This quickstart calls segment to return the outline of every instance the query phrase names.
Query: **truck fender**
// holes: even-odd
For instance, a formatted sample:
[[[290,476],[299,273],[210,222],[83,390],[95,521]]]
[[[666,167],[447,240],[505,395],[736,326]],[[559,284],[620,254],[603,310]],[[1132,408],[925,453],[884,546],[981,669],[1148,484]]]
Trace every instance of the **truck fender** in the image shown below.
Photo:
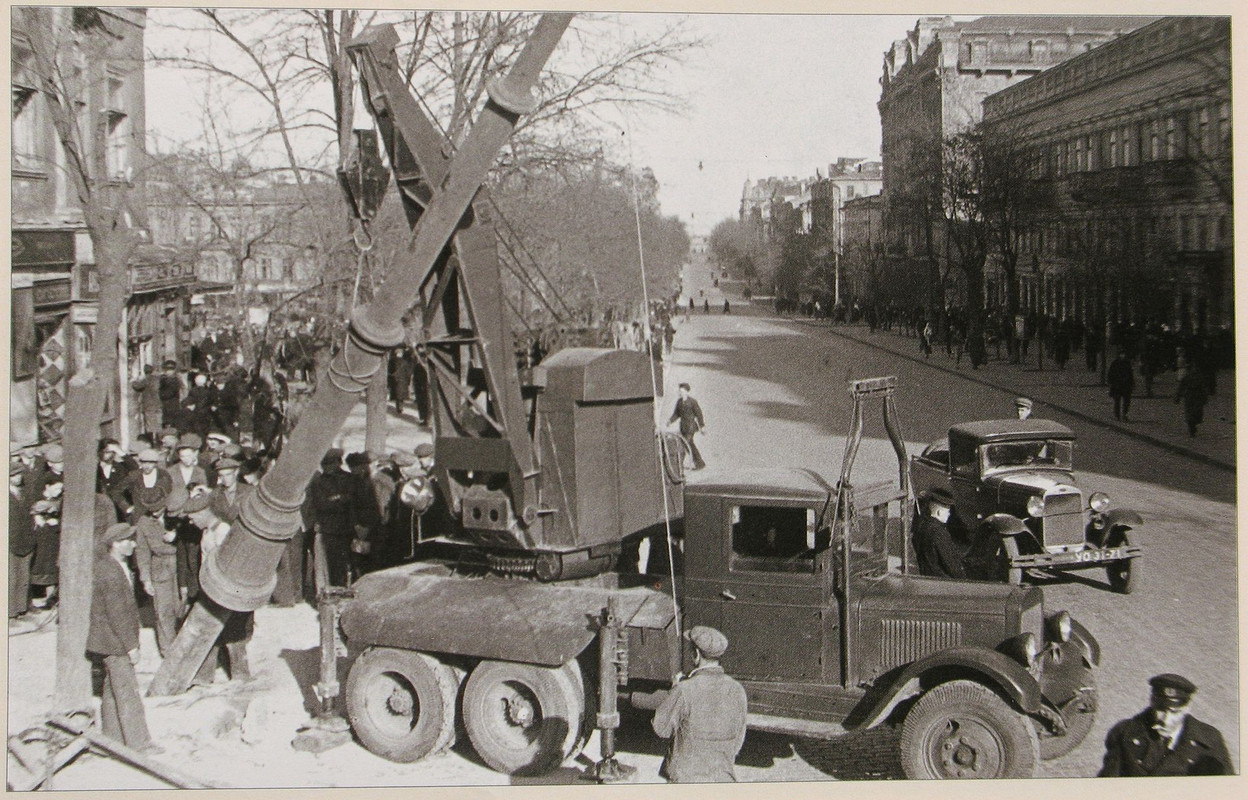
[[[1079,622],[1072,618],[1071,623],[1071,641],[1077,641],[1083,645],[1089,661],[1093,667],[1099,667],[1101,658],[1101,651],[1099,643],[1093,635]]]
[[[972,672],[984,684],[1002,693],[1014,706],[1029,714],[1038,713],[1042,703],[1042,691],[1039,684],[1024,667],[1015,660],[996,651],[973,647],[958,647],[948,649],[911,663],[894,679],[890,688],[867,715],[857,729],[867,729],[882,723],[902,701],[919,693],[923,676],[933,671],[952,668],[963,673]]]
[[[341,628],[352,649],[377,646],[558,667],[579,655],[597,637],[599,616],[612,595],[618,597],[621,617],[626,620],[658,615],[653,625],[660,628],[673,614],[669,597],[646,586],[619,590],[596,587],[569,587],[503,579],[454,577],[435,567],[415,564],[367,574],[354,584],[355,596],[343,605]]]

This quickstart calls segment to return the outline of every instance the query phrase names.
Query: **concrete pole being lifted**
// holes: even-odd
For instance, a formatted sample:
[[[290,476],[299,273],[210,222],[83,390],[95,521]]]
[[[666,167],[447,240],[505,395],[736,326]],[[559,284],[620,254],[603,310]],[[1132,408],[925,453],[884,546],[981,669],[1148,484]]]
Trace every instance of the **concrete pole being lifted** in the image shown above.
[[[318,378],[316,390],[277,462],[243,503],[232,533],[218,550],[206,557],[201,568],[201,587],[211,601],[196,603],[150,686],[148,695],[159,696],[184,692],[221,631],[227,615],[222,610],[251,611],[266,603],[276,583],[276,566],[286,542],[297,530],[306,489],[321,459],[390,350],[403,341],[402,317],[418,299],[420,284],[462,222],[500,148],[507,142],[520,115],[535,109],[531,88],[574,15],[567,13],[544,13],[509,74],[488,87],[489,101],[451,165],[449,173],[416,225],[405,257],[396,264],[369,304],[353,312],[345,345]]]

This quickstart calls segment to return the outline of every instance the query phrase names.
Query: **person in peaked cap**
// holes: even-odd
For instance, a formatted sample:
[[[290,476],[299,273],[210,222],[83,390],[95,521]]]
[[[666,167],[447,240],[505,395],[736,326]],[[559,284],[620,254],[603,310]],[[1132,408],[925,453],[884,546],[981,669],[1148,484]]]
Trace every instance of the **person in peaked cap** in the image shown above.
[[[1017,418],[1022,420],[1028,419],[1031,415],[1033,410],[1033,402],[1030,398],[1023,396],[1015,398],[1015,406]]]
[[[173,483],[170,475],[162,467],[165,458],[159,451],[149,448],[140,452],[137,457],[139,469],[127,474],[124,479],[109,492],[109,496],[117,506],[120,516],[133,523],[150,513],[152,509],[145,501],[154,501],[158,496],[163,504],[168,502],[173,490]]]
[[[1191,701],[1198,688],[1182,675],[1167,673],[1155,676],[1149,680],[1151,691],[1149,708],[1129,719],[1118,722],[1109,732],[1100,777],[1180,776],[1189,775],[1226,775],[1234,772],[1230,757],[1220,732],[1212,726],[1198,720],[1190,714]]]
[[[924,510],[915,520],[912,530],[912,539],[920,574],[927,576],[961,578],[966,577],[963,562],[964,554],[951,535],[949,525],[953,502],[952,495],[944,489],[935,488],[920,496],[919,500]]]
[[[87,653],[102,661],[105,675],[100,713],[102,734],[134,749],[145,752],[160,752],[160,748],[152,743],[145,716],[145,711],[133,667],[139,660],[139,616],[133,588],[134,579],[126,562],[136,547],[133,526],[125,523],[113,523],[102,530],[96,541]]]
[[[658,736],[672,740],[661,772],[673,783],[736,781],[734,761],[744,741],[746,730],[747,698],[742,685],[725,673],[718,661],[728,648],[728,640],[719,630],[705,626],[695,626],[684,633],[694,648],[694,668],[687,677],[677,676],[677,682],[655,713],[652,726]]]

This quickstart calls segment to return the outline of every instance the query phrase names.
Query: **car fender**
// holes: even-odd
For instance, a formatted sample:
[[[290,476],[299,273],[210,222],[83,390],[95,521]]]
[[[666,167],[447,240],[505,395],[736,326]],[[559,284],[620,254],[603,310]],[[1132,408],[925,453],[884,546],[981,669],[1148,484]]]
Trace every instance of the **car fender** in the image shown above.
[[[1103,516],[1106,530],[1111,530],[1117,527],[1126,527],[1130,528],[1144,524],[1140,514],[1132,510],[1121,508],[1106,511]]]
[[[974,647],[955,647],[931,655],[910,664],[893,680],[889,689],[877,699],[872,710],[863,717],[864,721],[856,728],[865,729],[873,727],[884,721],[899,703],[920,692],[923,677],[934,672],[952,670],[964,678],[970,672],[984,684],[1000,692],[1016,707],[1028,714],[1038,713],[1042,703],[1042,690],[1035,678],[1016,660],[996,651]]]
[[[989,529],[999,537],[1015,536],[1029,531],[1024,522],[1019,518],[1013,515],[1005,513],[996,513],[986,517],[980,525]]]

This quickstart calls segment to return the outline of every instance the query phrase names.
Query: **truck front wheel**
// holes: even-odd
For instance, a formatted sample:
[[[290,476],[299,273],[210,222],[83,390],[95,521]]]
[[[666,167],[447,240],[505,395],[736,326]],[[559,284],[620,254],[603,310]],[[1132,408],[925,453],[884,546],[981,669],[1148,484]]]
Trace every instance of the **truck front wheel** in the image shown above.
[[[1130,558],[1111,562],[1106,565],[1107,577],[1111,588],[1116,592],[1129,595],[1141,587],[1141,564],[1137,563],[1140,558]],[[1107,539],[1106,547],[1130,546],[1130,540],[1125,529],[1115,529]]]
[[[557,768],[572,752],[579,741],[585,709],[584,685],[578,664],[574,660],[558,668],[510,662],[484,661],[473,670],[465,685],[463,697],[463,720],[470,739],[478,755],[493,769],[509,774],[543,774]]]
[[[346,706],[352,729],[369,751],[393,761],[412,762],[449,747],[455,739],[454,713],[458,682],[455,672],[449,666],[426,654],[393,648],[371,648],[360,655],[351,668],[346,685]]]
[[[1030,721],[1012,709],[986,686],[969,680],[955,680],[938,686],[923,695],[907,715],[903,724],[900,758],[907,777],[914,779],[1008,778],[1032,777],[1039,759],[1039,746],[1036,732]]]

